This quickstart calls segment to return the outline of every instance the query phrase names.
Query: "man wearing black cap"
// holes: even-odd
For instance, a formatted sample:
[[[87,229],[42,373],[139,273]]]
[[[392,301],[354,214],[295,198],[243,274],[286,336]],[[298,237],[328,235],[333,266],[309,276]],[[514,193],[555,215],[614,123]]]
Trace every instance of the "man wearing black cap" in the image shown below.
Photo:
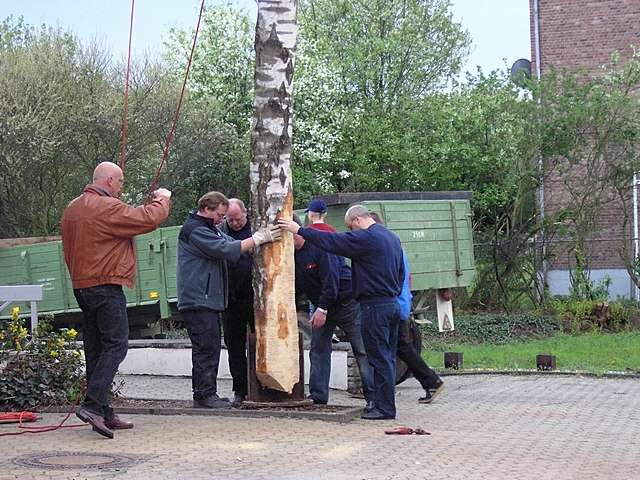
[[[325,223],[325,220],[327,209],[326,203],[322,200],[317,198],[311,200],[306,210],[308,221],[310,227],[318,230],[332,232],[336,232],[335,228],[329,224]]]

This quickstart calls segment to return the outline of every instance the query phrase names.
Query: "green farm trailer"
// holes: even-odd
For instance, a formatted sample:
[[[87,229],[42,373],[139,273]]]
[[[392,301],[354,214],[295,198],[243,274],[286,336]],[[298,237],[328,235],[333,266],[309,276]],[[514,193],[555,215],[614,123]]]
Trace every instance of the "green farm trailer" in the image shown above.
[[[348,208],[355,204],[359,204],[379,214],[387,227],[398,235],[409,260],[411,272],[411,283],[414,296],[414,314],[424,311],[430,290],[443,288],[466,287],[472,283],[475,273],[472,227],[472,216],[470,206],[471,192],[370,192],[368,193],[343,193],[320,197],[327,205],[327,216],[325,220],[339,231],[345,231],[344,216]],[[304,211],[299,209],[298,214],[304,216]]]
[[[344,230],[343,215],[351,204],[359,203],[379,213],[389,228],[397,233],[409,258],[412,274],[412,288],[415,294],[415,310],[420,312],[430,289],[468,286],[474,278],[474,263],[471,215],[468,192],[431,192],[391,193],[345,193],[322,197],[328,204],[328,222],[339,230]],[[43,286],[43,298],[38,304],[39,314],[55,314],[56,326],[80,322],[79,311],[65,264],[60,240],[31,243],[27,238],[0,242],[0,285],[18,285],[37,284]],[[135,289],[125,289],[131,325],[142,327],[172,316],[176,310],[176,255],[179,226],[161,228],[136,238],[137,259],[137,276]],[[23,315],[29,315],[29,303],[18,304]],[[11,243],[18,243],[12,246],[3,246]]]
[[[79,322],[79,308],[74,297],[71,282],[64,260],[61,240],[31,243],[31,239],[17,239],[0,243],[17,243],[16,245],[5,247],[0,246],[0,285],[14,285],[37,284],[43,286],[43,298],[38,304],[39,314],[55,314],[56,324],[65,324]],[[176,256],[177,238],[180,226],[160,228],[149,234],[136,236],[137,268],[136,283],[134,289],[125,289],[131,325],[144,325],[155,322],[159,318],[169,318],[172,314],[172,306],[177,301],[176,284]],[[21,314],[29,313],[29,303],[19,304]]]

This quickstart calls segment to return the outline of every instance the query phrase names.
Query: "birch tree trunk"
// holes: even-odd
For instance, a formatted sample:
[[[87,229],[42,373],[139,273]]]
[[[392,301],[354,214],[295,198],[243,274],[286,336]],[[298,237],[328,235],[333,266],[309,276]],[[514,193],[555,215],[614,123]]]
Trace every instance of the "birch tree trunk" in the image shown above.
[[[294,57],[297,32],[297,0],[259,0],[255,42],[256,59],[255,82],[251,136],[251,180],[252,226],[254,230],[275,222],[276,218],[291,218],[293,205],[291,172],[292,100]],[[300,379],[298,333],[295,300],[293,239],[291,234],[283,232],[283,241],[265,245],[254,254],[254,272],[253,276],[256,337],[256,374],[261,384],[265,387],[289,393]]]

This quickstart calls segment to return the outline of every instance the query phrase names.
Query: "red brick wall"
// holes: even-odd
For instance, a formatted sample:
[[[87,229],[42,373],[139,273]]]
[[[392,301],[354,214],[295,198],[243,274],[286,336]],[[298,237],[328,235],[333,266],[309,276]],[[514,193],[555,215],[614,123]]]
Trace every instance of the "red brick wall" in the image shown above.
[[[540,45],[542,74],[552,66],[573,70],[584,69],[588,72],[596,73],[600,65],[608,63],[613,52],[618,51],[623,58],[628,58],[632,52],[631,44],[640,47],[640,1],[636,0],[538,0],[539,10]],[[533,63],[536,62],[534,46],[533,0],[530,0],[531,23],[531,46]]]
[[[543,75],[552,68],[584,72],[590,75],[598,74],[602,65],[609,63],[613,53],[618,51],[623,61],[632,55],[632,45],[640,46],[640,0],[538,0],[539,10],[540,64]],[[633,224],[623,233],[620,217],[621,205],[616,202],[609,202],[600,210],[598,220],[599,230],[593,239],[588,254],[591,268],[619,268],[624,265],[619,257],[622,236],[631,236]],[[548,177],[545,182],[545,212],[551,212],[563,206],[567,198],[560,181]],[[567,242],[559,241],[552,250],[557,257],[550,268],[565,268],[572,263],[571,251],[567,251]],[[533,5],[535,0],[530,0],[530,23],[532,68],[535,73],[537,60],[535,49]]]

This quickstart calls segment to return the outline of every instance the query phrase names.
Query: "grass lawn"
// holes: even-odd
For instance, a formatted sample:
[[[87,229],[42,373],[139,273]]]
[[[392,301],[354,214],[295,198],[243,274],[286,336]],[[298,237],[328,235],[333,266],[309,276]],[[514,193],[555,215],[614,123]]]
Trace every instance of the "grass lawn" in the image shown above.
[[[606,335],[585,335],[573,336],[560,334],[546,339],[497,345],[489,344],[476,345],[461,343],[423,342],[423,356],[429,365],[437,369],[443,367],[443,351],[463,352],[463,365],[465,369],[536,369],[535,358],[537,354],[547,354],[556,355],[557,370],[579,370],[597,373],[612,371],[640,372],[640,331],[635,331]]]

